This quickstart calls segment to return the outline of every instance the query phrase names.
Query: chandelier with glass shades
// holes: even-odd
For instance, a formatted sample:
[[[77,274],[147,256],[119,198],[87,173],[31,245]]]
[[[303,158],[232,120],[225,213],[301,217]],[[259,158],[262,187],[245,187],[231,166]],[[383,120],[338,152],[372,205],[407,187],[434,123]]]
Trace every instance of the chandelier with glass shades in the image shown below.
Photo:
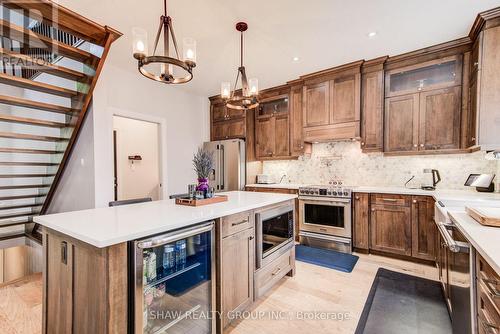
[[[196,65],[196,41],[191,38],[187,38],[183,39],[183,49],[182,60],[179,54],[177,42],[173,28],[172,19],[167,13],[167,0],[164,0],[164,13],[160,18],[160,22],[154,44],[154,49],[152,55],[147,55],[148,49],[148,38],[146,30],[139,28],[133,28],[133,56],[138,62],[138,68],[141,74],[150,79],[168,84],[180,84],[189,82],[193,77],[193,69]],[[163,33],[163,55],[157,55],[158,47]],[[171,57],[170,52],[170,37],[172,42],[175,53]]]
[[[221,85],[221,96],[225,103],[227,108],[241,110],[251,109],[256,108],[259,104],[258,97],[258,80],[255,78],[247,79],[246,71],[243,62],[243,33],[249,28],[246,22],[238,22],[235,29],[241,33],[240,43],[240,64],[232,92],[230,82],[223,82]],[[241,93],[237,93],[236,91],[240,77],[241,79]]]

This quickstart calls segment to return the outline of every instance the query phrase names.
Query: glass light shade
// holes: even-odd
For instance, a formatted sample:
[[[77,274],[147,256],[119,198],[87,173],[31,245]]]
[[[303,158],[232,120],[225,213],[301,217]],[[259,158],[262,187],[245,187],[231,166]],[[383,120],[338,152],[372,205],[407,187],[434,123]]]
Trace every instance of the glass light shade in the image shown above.
[[[133,28],[132,32],[133,34],[133,52],[134,56],[140,56],[145,57],[148,51],[148,37],[147,32],[145,29],[139,28]]]
[[[183,41],[183,60],[186,61],[191,61],[196,63],[196,40],[192,38],[184,38]]]
[[[250,78],[248,81],[248,83],[249,87],[248,87],[250,95],[253,96],[254,96],[258,95],[259,91],[258,84],[258,79],[256,78]]]
[[[221,97],[224,98],[229,98],[231,93],[231,83],[229,82],[223,82],[221,85]]]

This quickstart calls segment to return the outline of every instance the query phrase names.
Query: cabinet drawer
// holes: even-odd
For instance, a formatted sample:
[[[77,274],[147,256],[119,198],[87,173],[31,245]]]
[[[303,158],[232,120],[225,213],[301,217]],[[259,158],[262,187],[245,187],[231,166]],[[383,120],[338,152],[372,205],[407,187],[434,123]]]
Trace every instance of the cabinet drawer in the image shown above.
[[[483,285],[485,292],[491,299],[493,304],[495,304],[496,308],[500,311],[500,277],[486,261],[478,254],[476,257],[477,261],[476,268],[477,274],[478,286],[480,283]]]
[[[274,261],[261,269],[255,273],[255,297],[256,299],[260,297],[273,287],[272,286],[292,270],[293,261],[294,255],[294,247],[291,250],[282,255]]]
[[[241,213],[223,217],[221,219],[221,229],[223,238],[236,233],[247,229],[253,227],[253,221],[252,212],[249,211]]]
[[[478,284],[478,328],[480,333],[496,334],[500,333],[500,314],[498,309],[494,305],[491,298],[490,299],[488,289],[482,282]]]
[[[411,199],[410,196],[403,195],[387,194],[371,194],[370,197],[370,202],[371,204],[380,205],[384,205],[405,206],[410,206]]]

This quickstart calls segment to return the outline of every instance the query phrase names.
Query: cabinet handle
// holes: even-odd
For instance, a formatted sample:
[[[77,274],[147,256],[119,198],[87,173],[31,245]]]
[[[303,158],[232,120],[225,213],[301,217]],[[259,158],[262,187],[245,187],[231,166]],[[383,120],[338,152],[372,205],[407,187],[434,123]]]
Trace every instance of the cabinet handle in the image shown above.
[[[67,243],[68,242],[64,241],[62,242],[61,243],[61,262],[66,265],[67,265]]]
[[[281,270],[281,269],[279,266],[272,274],[272,276],[274,276],[278,274]]]
[[[395,199],[392,199],[384,198],[381,200],[388,202],[396,202],[399,200]]]
[[[248,223],[248,219],[246,219],[245,220],[235,223],[233,223],[230,225],[234,227],[235,226],[241,225],[247,223]]]

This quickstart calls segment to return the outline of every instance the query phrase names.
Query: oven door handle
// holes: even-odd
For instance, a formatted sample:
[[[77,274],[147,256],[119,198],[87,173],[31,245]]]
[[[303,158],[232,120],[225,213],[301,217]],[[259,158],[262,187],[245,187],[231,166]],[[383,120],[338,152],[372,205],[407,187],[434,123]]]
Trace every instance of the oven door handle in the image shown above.
[[[338,198],[326,199],[319,197],[310,197],[300,196],[298,200],[304,203],[313,204],[319,205],[324,204],[328,205],[337,204],[347,205],[351,203],[351,199],[342,199]]]

